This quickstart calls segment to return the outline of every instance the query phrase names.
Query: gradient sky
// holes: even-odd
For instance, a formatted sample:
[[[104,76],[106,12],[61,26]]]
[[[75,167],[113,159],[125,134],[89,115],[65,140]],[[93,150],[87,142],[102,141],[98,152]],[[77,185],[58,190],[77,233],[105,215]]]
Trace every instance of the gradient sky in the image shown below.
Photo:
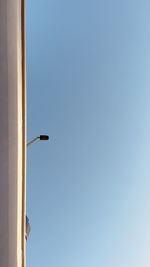
[[[27,267],[150,267],[150,261],[150,0],[75,0],[27,0],[27,78],[28,100],[28,140],[42,133],[50,134],[50,141],[46,143],[37,143],[28,150],[27,183],[27,210],[32,229],[31,235],[27,243]]]

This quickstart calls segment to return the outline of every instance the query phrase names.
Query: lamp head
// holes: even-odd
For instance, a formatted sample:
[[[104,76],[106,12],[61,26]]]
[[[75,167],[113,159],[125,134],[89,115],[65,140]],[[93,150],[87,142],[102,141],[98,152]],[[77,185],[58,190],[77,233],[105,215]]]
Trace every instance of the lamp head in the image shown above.
[[[49,136],[47,135],[41,135],[39,136],[40,140],[45,141],[49,140]]]

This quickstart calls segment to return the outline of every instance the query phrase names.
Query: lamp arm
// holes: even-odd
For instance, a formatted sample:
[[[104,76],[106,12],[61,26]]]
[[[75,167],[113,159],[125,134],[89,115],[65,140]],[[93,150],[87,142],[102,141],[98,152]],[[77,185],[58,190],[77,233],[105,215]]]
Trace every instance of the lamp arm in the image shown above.
[[[41,138],[39,136],[33,139],[27,143],[27,148],[39,139]]]

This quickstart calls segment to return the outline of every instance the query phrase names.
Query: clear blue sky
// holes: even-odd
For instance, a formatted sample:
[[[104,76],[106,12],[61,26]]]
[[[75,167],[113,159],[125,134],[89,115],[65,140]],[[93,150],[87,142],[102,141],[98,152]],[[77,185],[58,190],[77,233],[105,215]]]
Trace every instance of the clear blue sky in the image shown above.
[[[27,185],[27,208],[32,228],[32,232],[27,245],[27,267],[150,267],[150,261],[150,0],[75,0],[27,0],[27,77],[28,99],[28,139],[47,132],[51,138],[51,142],[35,144],[28,152]]]

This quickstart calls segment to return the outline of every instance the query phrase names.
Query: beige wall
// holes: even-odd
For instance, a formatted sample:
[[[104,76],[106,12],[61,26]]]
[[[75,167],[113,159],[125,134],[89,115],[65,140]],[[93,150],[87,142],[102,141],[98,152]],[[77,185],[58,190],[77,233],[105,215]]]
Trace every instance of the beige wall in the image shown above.
[[[24,228],[22,222],[24,219],[25,212],[23,195],[22,193],[24,189],[24,169],[25,154],[24,147],[25,149],[24,122],[24,114],[23,110],[24,102],[23,96],[24,92],[24,88],[22,85],[22,36],[21,31],[22,27],[21,20],[21,0],[0,0],[0,267],[24,267],[22,255],[25,253],[24,248],[24,239],[22,239]]]

